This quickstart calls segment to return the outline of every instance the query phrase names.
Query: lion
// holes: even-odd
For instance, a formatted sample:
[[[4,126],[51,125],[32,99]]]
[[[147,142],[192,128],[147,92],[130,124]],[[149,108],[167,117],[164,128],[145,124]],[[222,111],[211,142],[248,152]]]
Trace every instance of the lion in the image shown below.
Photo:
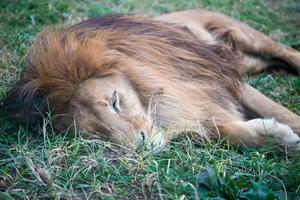
[[[219,13],[203,10],[188,10],[161,15],[153,19],[134,15],[114,15],[91,18],[70,27],[56,28],[47,28],[39,34],[27,54],[27,67],[23,73],[20,81],[2,101],[1,109],[7,117],[16,121],[34,124],[51,113],[50,121],[61,131],[78,129],[85,133],[98,136],[102,139],[130,147],[141,145],[160,150],[169,143],[172,138],[183,133],[194,133],[209,139],[223,138],[235,145],[250,147],[259,147],[271,143],[277,146],[287,146],[292,151],[300,151],[300,117],[282,106],[274,102],[243,81],[243,76],[248,73],[258,73],[270,66],[285,63],[300,73],[300,54],[295,50],[277,43],[244,23]],[[247,112],[253,113],[255,117],[249,118]]]

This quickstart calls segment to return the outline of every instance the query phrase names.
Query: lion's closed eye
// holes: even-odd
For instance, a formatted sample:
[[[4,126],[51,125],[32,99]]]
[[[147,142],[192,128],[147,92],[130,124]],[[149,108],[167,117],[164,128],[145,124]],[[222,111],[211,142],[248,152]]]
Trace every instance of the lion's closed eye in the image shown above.
[[[110,105],[114,112],[115,111],[116,113],[120,113],[121,112],[120,103],[120,99],[118,94],[116,90],[114,90],[114,91],[111,98],[111,103]]]

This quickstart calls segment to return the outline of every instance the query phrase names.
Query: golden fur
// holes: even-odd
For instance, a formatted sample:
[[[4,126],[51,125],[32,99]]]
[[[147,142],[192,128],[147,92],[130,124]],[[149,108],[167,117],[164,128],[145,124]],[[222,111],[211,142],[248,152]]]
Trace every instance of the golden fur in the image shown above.
[[[48,102],[53,110],[53,114],[65,114],[56,120],[57,126],[67,128],[72,124],[74,116],[81,129],[91,132],[102,130],[96,121],[93,125],[89,122],[94,120],[91,113],[94,113],[93,98],[101,98],[94,95],[95,91],[113,93],[104,89],[94,90],[98,85],[105,84],[92,80],[104,80],[108,77],[116,77],[110,80],[124,81],[125,89],[135,91],[132,98],[134,103],[136,93],[144,111],[151,107],[151,120],[157,127],[167,129],[172,132],[192,131],[215,138],[219,132],[218,128],[224,130],[224,135],[234,132],[231,128],[224,126],[232,121],[244,121],[242,106],[240,102],[243,88],[242,75],[244,68],[242,61],[244,56],[231,37],[230,32],[223,32],[217,35],[217,42],[213,44],[201,39],[192,29],[177,25],[136,16],[124,15],[114,15],[95,18],[85,21],[69,28],[59,29],[47,29],[40,34],[35,41],[33,46],[28,52],[28,67],[25,71],[20,82],[3,101],[2,105],[12,117],[34,123],[48,111]],[[129,130],[140,131],[144,134],[146,127],[131,128],[143,123],[144,116],[135,120],[124,117],[122,119],[133,124]],[[106,101],[97,101],[98,106],[106,106]],[[103,125],[106,129],[115,130],[111,125],[107,127]],[[83,105],[89,112],[82,113]],[[95,113],[95,121],[100,119]],[[109,88],[111,83],[105,82]],[[209,25],[208,30],[214,29]]]

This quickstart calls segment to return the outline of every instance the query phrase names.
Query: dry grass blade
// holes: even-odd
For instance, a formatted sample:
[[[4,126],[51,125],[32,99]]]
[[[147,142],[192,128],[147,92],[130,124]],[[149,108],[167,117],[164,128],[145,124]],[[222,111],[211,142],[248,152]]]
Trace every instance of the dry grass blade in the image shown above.
[[[38,165],[35,165],[30,157],[26,156],[24,156],[27,164],[28,164],[29,168],[31,169],[32,173],[40,183],[44,186],[51,186],[52,184],[52,182],[49,173],[45,169]]]

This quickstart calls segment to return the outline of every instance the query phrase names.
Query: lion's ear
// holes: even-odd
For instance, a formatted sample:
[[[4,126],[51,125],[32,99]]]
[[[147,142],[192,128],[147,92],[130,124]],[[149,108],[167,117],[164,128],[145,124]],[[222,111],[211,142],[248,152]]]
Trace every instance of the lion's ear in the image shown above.
[[[4,99],[1,100],[0,105],[0,112],[4,117],[9,119],[13,121],[13,122],[22,123],[32,124],[36,123],[42,119],[43,115],[46,111],[47,107],[47,103],[46,98],[40,91],[33,91],[29,88],[24,90],[23,84],[19,84],[13,88]]]

